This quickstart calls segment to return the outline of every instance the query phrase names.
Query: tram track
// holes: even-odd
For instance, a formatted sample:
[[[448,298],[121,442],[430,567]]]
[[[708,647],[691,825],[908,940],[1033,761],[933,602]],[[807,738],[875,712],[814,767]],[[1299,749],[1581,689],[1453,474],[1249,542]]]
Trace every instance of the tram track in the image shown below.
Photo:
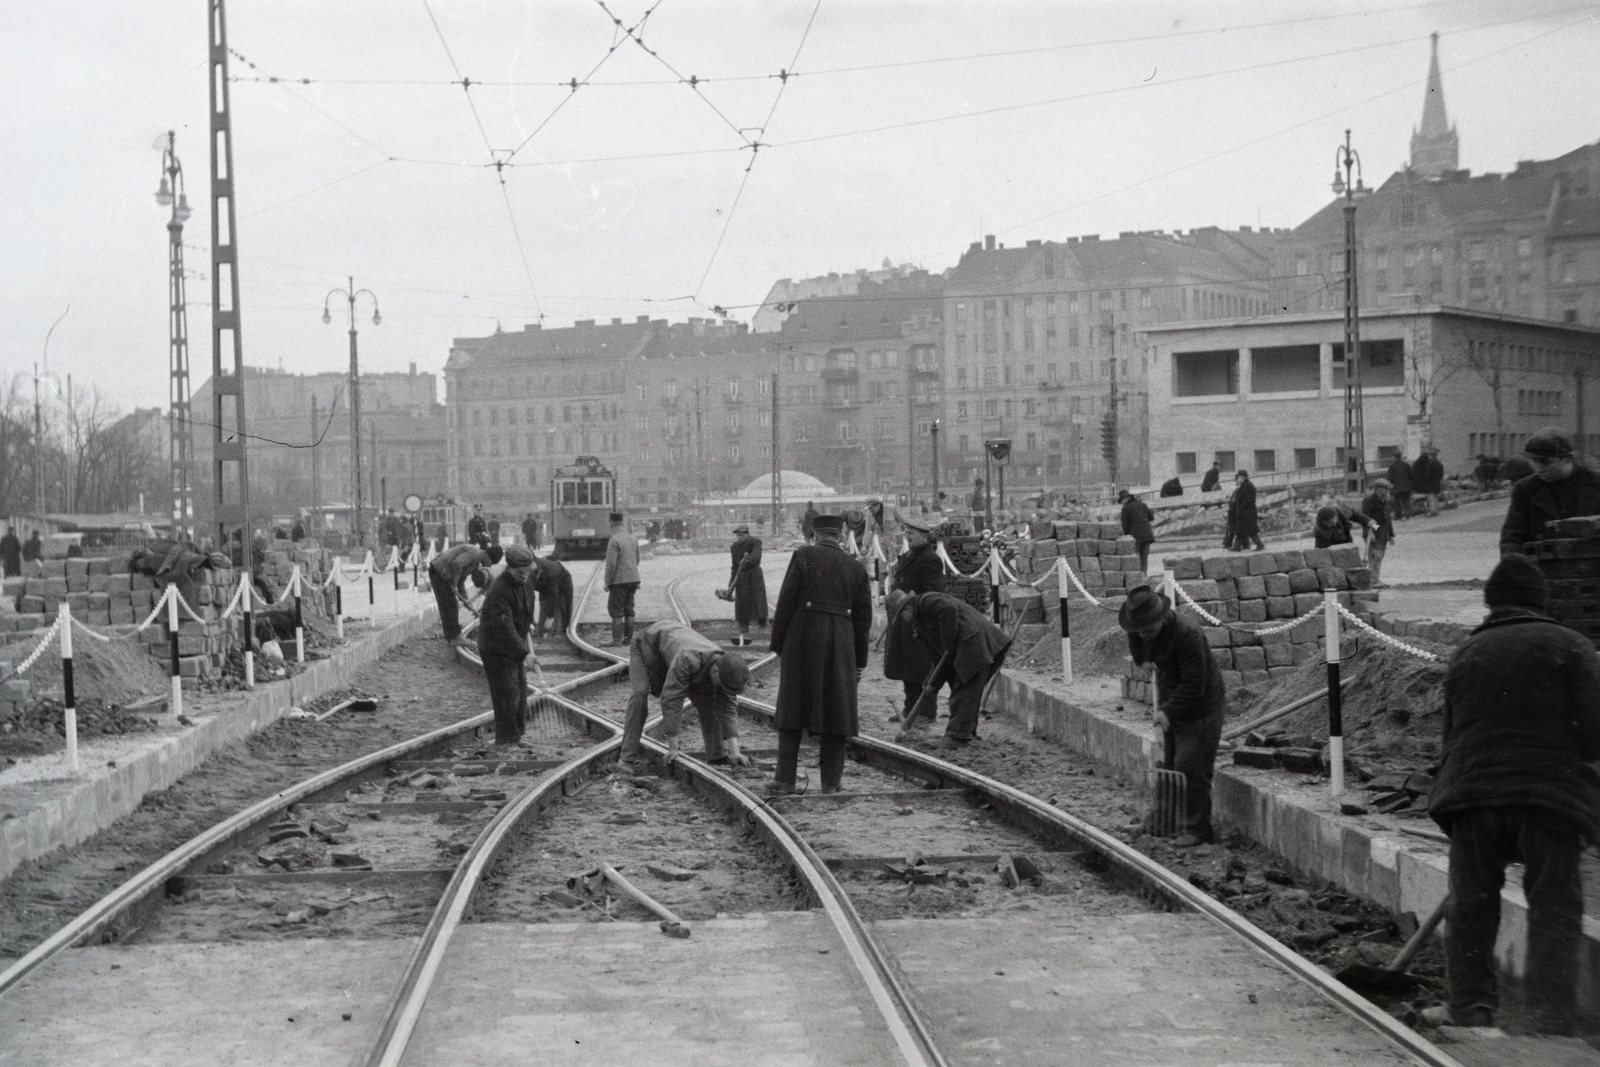
[[[652,716],[644,743],[667,777],[684,783],[730,814],[733,824],[759,837],[793,876],[807,904],[826,914],[900,1063],[934,1065],[949,1062],[897,960],[863,917],[852,895],[882,914],[885,877],[901,878],[911,894],[925,875],[964,885],[969,905],[1002,884],[986,872],[999,855],[1035,857],[1049,878],[1072,884],[1072,893],[1092,896],[1102,874],[1165,908],[1197,912],[1416,1062],[1449,1067],[1457,1062],[1239,916],[1117,839],[1031,795],[916,750],[870,737],[852,738],[849,750],[855,765],[849,794],[765,799],[750,791],[751,782],[682,753],[667,766],[665,747],[648,735],[660,719]],[[406,1051],[428,1012],[433,985],[445,975],[453,938],[471,916],[485,877],[541,815],[602,779],[620,746],[620,717],[601,713],[583,699],[627,671],[619,655],[584,640],[581,619],[597,574],[592,573],[568,627],[568,640],[585,655],[614,662],[530,695],[543,717],[560,716],[591,743],[562,760],[463,760],[451,749],[493,719],[488,712],[375,752],[277,793],[162,858],[0,974],[0,996],[69,946],[112,939],[138,927],[128,916],[177,881],[268,828],[293,806],[304,807],[391,773],[400,760],[408,776],[431,766],[476,767],[478,763],[530,763],[536,780],[490,814],[451,873],[370,1043],[353,1062],[396,1065],[415,1061]],[[918,822],[944,846],[937,849],[890,838],[871,857],[843,855],[806,839],[802,831],[830,822],[813,811],[884,803],[909,807]],[[772,705],[746,696],[739,707],[753,723],[770,722]],[[686,574],[665,590],[680,620],[691,623],[674,594]],[[770,653],[751,663],[756,675],[777,665]],[[471,778],[499,783],[520,777],[491,771]],[[901,874],[884,871],[897,856]],[[747,740],[746,751],[766,752]]]

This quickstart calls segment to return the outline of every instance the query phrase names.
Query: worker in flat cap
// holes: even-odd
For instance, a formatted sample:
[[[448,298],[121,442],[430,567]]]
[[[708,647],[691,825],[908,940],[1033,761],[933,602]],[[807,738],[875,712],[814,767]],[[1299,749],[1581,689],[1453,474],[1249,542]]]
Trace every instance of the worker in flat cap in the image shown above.
[[[894,562],[889,582],[889,596],[897,592],[910,596],[927,592],[945,592],[947,587],[946,569],[932,537],[932,526],[925,517],[901,515],[901,523],[907,548]],[[891,612],[885,633],[883,670],[886,678],[903,682],[904,698],[901,717],[909,717],[936,662],[917,638],[909,616]],[[923,712],[931,719],[937,716],[937,707],[926,707]]]
[[[1590,640],[1548,616],[1548,582],[1535,562],[1516,554],[1504,556],[1484,585],[1487,618],[1452,654],[1442,684],[1442,755],[1428,802],[1428,812],[1450,837],[1448,923],[1445,951],[1448,1004],[1423,1011],[1428,1022],[1493,1027],[1499,1005],[1495,951],[1507,865],[1522,863],[1521,888],[1527,902],[1526,963],[1522,997],[1534,1030],[1569,1036],[1574,1026],[1584,903],[1579,864],[1583,842],[1600,839],[1600,780],[1589,765],[1600,758],[1600,660]]]
[[[465,584],[470,577],[476,580],[480,589],[487,583],[484,579],[488,568],[500,562],[503,550],[497,545],[484,549],[471,542],[464,542],[445,551],[430,562],[428,568],[429,581],[435,595],[445,639],[453,643],[461,640],[460,607],[466,605],[471,612],[470,599]]]
[[[533,591],[531,581],[535,557],[525,546],[514,546],[504,549],[505,569],[491,582],[483,600],[477,633],[477,647],[488,684],[494,715],[496,745],[515,745],[521,741],[528,715],[526,664],[531,660],[542,684],[542,672],[532,652],[530,632],[534,619]]]
[[[622,645],[631,639],[635,597],[640,584],[638,539],[628,530],[626,516],[618,511],[610,514],[610,537],[607,544],[604,568],[604,585],[608,592],[608,613],[611,619],[612,645]]]
[[[1159,704],[1154,710],[1154,723],[1163,740],[1163,768],[1185,774],[1187,823],[1177,847],[1192,847],[1212,840],[1211,799],[1214,765],[1226,708],[1226,695],[1220,667],[1199,626],[1174,612],[1167,597],[1147,585],[1130,590],[1119,612],[1119,624],[1126,634],[1129,649],[1136,665],[1153,665]]]
[[[741,646],[750,645],[750,625],[766,628],[769,622],[769,613],[766,583],[761,567],[762,541],[752,536],[748,524],[740,523],[733,528],[734,540],[731,547],[731,568],[729,586],[734,605],[735,619],[738,630],[733,643]]]
[[[843,547],[844,518],[836,515],[819,515],[813,522],[814,543],[795,549],[783,581],[772,620],[771,649],[780,656],[781,668],[775,719],[779,737],[777,768],[769,792],[796,792],[798,758],[803,732],[819,738],[822,792],[837,792],[841,787],[846,740],[858,733],[857,687],[868,660],[868,642],[872,619],[872,587],[864,566]]]
[[[1500,536],[1501,555],[1521,553],[1527,543],[1549,539],[1548,524],[1559,519],[1600,514],[1600,477],[1575,458],[1570,438],[1557,428],[1546,428],[1531,436],[1524,445],[1523,454],[1535,471],[1514,484]]]
[[[934,721],[936,693],[945,683],[950,686],[949,717],[945,733],[934,744],[941,749],[958,750],[977,740],[982,698],[990,680],[1000,671],[1011,645],[1011,638],[982,612],[950,593],[930,592],[910,595],[898,590],[889,594],[885,605],[892,618],[891,629],[908,626],[934,666],[926,678],[917,702],[906,712],[906,723],[899,736],[903,740]]]
[[[748,685],[748,665],[738,654],[729,652],[689,626],[674,620],[664,620],[644,628],[631,639],[629,677],[632,689],[627,709],[618,768],[621,773],[636,774],[641,761],[640,744],[651,696],[660,697],[663,717],[662,735],[667,741],[670,760],[678,754],[684,701],[692,703],[698,714],[705,745],[705,761],[717,765],[749,766],[751,761],[740,752],[736,699]]]

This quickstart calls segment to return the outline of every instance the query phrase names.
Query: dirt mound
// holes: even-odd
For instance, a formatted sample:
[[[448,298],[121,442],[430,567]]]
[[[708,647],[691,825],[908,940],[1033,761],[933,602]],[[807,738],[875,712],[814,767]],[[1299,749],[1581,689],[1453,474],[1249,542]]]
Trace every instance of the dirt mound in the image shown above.
[[[138,732],[152,728],[147,719],[122,710],[144,698],[165,695],[171,687],[165,670],[133,639],[117,639],[105,644],[79,633],[74,635],[74,687],[80,737]],[[15,710],[0,719],[0,755],[26,755],[57,750],[63,743],[62,665],[56,641],[23,677],[31,683],[31,699],[24,703],[4,705]]]
[[[1120,676],[1128,659],[1127,640],[1117,621],[1117,612],[1093,605],[1076,595],[1069,602],[1069,619],[1072,641],[1074,675]],[[1030,648],[1008,658],[1009,664],[1058,673],[1062,667],[1059,631],[1052,625],[1049,631]],[[1103,602],[1120,608],[1119,600]]]

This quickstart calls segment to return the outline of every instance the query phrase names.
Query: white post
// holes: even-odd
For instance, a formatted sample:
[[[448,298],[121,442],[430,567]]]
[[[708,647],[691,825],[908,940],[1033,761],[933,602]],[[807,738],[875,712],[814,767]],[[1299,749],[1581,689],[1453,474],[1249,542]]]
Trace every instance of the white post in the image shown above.
[[[344,620],[342,588],[343,578],[342,561],[337,557],[333,557],[331,575],[334,594],[334,609],[337,640],[342,643],[344,639],[343,618]]]
[[[246,687],[253,690],[255,686],[254,674],[253,587],[250,574],[246,572],[241,575],[242,595],[241,605],[243,613],[245,636],[245,645],[243,655]]]
[[[77,726],[73,667],[72,620],[69,602],[63,600],[59,606],[58,622],[62,663],[64,710],[64,722],[68,768],[70,772],[77,773],[79,769]]]
[[[1326,658],[1328,673],[1329,733],[1328,758],[1331,781],[1331,795],[1336,801],[1344,791],[1344,740],[1342,730],[1341,657],[1340,620],[1338,610],[1337,593],[1327,589],[1324,593]]]
[[[179,648],[179,634],[180,624],[176,585],[169,583],[163,595],[166,601],[167,611],[167,625],[169,633],[170,709],[175,719],[182,714],[182,689]]]
[[[1061,652],[1064,681],[1069,684],[1073,682],[1072,648],[1070,632],[1068,567],[1065,558],[1058,556],[1056,565],[1059,603]]]
[[[303,577],[300,568],[297,564],[291,575],[291,584],[293,592],[295,615],[295,630],[297,654],[297,662],[303,663],[305,659],[305,645],[304,641],[302,587]]]

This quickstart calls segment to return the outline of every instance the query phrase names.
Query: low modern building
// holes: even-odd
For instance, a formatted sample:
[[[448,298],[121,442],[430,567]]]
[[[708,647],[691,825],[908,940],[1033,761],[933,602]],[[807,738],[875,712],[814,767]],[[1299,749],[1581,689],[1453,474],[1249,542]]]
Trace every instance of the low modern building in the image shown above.
[[[1409,458],[1431,442],[1448,471],[1469,472],[1478,454],[1509,457],[1538,429],[1554,425],[1573,433],[1584,452],[1600,452],[1600,329],[1450,307],[1428,306],[1363,313],[1360,325],[1365,441],[1369,467],[1401,450]],[[1252,473],[1339,467],[1344,463],[1345,378],[1343,314],[1323,313],[1148,326],[1151,485],[1178,476],[1190,489],[1214,460],[1226,470],[1249,469]]]

